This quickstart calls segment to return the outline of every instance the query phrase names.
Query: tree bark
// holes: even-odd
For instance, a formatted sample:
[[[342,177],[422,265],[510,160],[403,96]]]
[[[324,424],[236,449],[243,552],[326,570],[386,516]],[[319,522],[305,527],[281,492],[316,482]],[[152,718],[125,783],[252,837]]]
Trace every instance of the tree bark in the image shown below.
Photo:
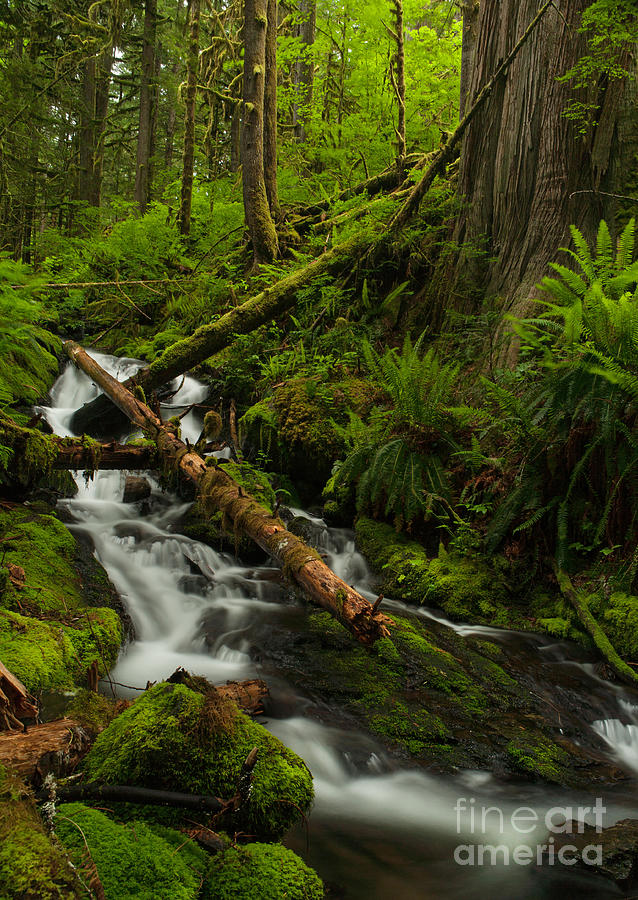
[[[180,211],[179,215],[180,233],[184,235],[190,234],[195,146],[195,120],[197,89],[197,80],[199,64],[199,33],[201,9],[201,0],[189,0],[189,53],[188,57],[183,162]]]
[[[134,195],[141,214],[145,214],[150,196],[150,163],[152,136],[153,109],[155,66],[155,55],[157,12],[157,0],[145,0],[144,30],[143,35],[139,122],[136,159],[136,170]]]
[[[323,254],[303,268],[290,274],[244,303],[230,310],[213,323],[201,326],[190,336],[168,347],[158,359],[125,382],[125,387],[141,386],[147,393],[189,370],[231,344],[237,335],[249,333],[295,306],[299,289],[325,273],[335,274],[350,265],[367,250],[370,242],[370,234],[358,234]],[[103,395],[76,411],[70,424],[76,433],[101,433],[100,424],[111,408],[111,402]]]
[[[397,142],[397,168],[402,172],[406,153],[406,101],[405,68],[404,28],[403,5],[403,0],[392,0],[394,19],[394,35],[396,43],[396,51],[394,62],[393,84],[397,98],[398,110],[398,121],[396,130]]]
[[[35,698],[31,696],[19,679],[15,676],[0,662],[0,731],[16,729],[22,731],[23,726],[19,718],[37,718],[38,712]]]
[[[267,17],[268,21],[266,35],[264,103],[264,178],[267,198],[272,219],[276,222],[280,220],[281,214],[278,197],[277,174],[277,26],[278,19],[277,8],[277,0],[267,0]]]
[[[244,43],[243,119],[241,153],[242,157],[242,178],[245,219],[252,244],[255,265],[271,262],[278,257],[279,251],[277,233],[271,214],[266,189],[264,165],[264,106],[266,63],[266,36],[268,24],[267,9],[267,0],[245,0],[243,33]]]
[[[595,235],[600,218],[614,220],[614,201],[597,192],[624,193],[623,180],[635,176],[635,158],[638,125],[634,110],[633,123],[621,121],[625,105],[635,89],[630,81],[612,80],[588,91],[576,92],[571,83],[559,80],[588,49],[578,26],[589,0],[557,0],[513,63],[506,82],[502,80],[467,129],[461,156],[458,190],[464,204],[454,238],[472,250],[460,254],[456,268],[457,296],[468,298],[479,288],[484,295],[501,298],[502,308],[517,314],[526,314],[536,285],[561,246],[569,242],[568,225],[576,224],[589,240]],[[475,48],[467,92],[468,104],[475,97],[537,11],[537,0],[482,0],[479,7]],[[598,104],[597,125],[581,136],[563,113],[574,94],[577,99]],[[622,172],[616,162],[630,146],[634,159]],[[469,298],[464,311],[472,312]]]
[[[389,633],[387,626],[391,620],[374,610],[369,602],[332,572],[315,552],[299,538],[286,530],[281,521],[249,496],[219,465],[207,466],[207,462],[178,439],[151,410],[104,370],[76,343],[69,341],[64,346],[71,360],[99,385],[136,426],[153,438],[167,467],[180,473],[198,487],[203,508],[207,511],[221,511],[238,533],[247,535],[282,566],[286,576],[300,587],[311,601],[329,612],[363,644],[369,645]]]
[[[83,470],[89,471],[104,470],[148,470],[158,468],[159,462],[156,449],[152,447],[136,447],[124,444],[118,444],[114,442],[91,447],[84,444],[80,441],[73,442],[63,439],[52,438],[58,446],[58,456],[54,464],[54,469]]]
[[[32,783],[39,785],[50,772],[59,777],[71,774],[91,745],[92,740],[89,734],[76,722],[67,718],[31,727],[25,732],[12,731],[0,734],[0,763]]]
[[[303,46],[303,52],[298,59],[295,65],[295,76],[294,81],[297,93],[297,97],[293,109],[293,122],[296,140],[301,143],[306,140],[306,130],[312,107],[314,92],[314,62],[312,58],[312,48],[315,42],[316,30],[316,0],[300,0],[299,9],[301,20],[298,27],[298,34]]]

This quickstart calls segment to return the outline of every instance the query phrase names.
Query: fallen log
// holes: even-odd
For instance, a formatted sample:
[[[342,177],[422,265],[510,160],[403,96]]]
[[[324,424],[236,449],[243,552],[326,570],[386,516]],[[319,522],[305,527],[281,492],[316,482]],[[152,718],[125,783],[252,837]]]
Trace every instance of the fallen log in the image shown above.
[[[0,763],[35,785],[40,785],[48,773],[52,773],[58,778],[71,773],[88,750],[92,742],[90,734],[76,721],[65,718],[31,727],[25,732],[10,731],[0,734]]]
[[[155,446],[140,447],[112,442],[107,444],[87,445],[80,441],[71,442],[56,437],[52,439],[58,448],[58,455],[54,462],[53,468],[57,469],[82,470],[93,471],[98,470],[116,470],[125,469],[145,471],[158,468],[159,462]]]
[[[315,551],[309,547],[298,537],[287,531],[281,521],[244,492],[240,486],[216,464],[211,466],[176,437],[170,426],[166,426],[153,411],[104,370],[76,343],[69,341],[64,344],[68,356],[107,393],[115,405],[125,413],[133,424],[140,428],[155,441],[165,467],[178,471],[199,488],[204,511],[221,511],[232,524],[236,531],[247,535],[282,566],[285,575],[302,589],[309,599],[329,612],[363,644],[371,645],[379,638],[387,635],[391,620],[374,609],[369,602],[332,572]]]
[[[580,622],[592,639],[596,647],[620,680],[627,684],[635,686],[638,682],[638,675],[619,655],[583,600],[579,596],[567,574],[561,570],[556,570],[556,576],[561,593],[574,609]]]
[[[113,785],[87,783],[55,788],[56,800],[63,803],[75,801],[92,804],[107,802],[119,802],[176,807],[211,814],[217,814],[225,811],[229,802],[211,795],[196,795],[125,785]],[[49,800],[50,791],[46,788],[36,792],[36,799],[42,801]]]
[[[30,695],[21,681],[0,662],[0,731],[16,729],[23,731],[23,724],[19,718],[38,718],[38,708],[35,698]]]
[[[124,382],[124,387],[132,391],[138,385],[146,394],[193,368],[232,343],[238,334],[247,334],[295,306],[299,290],[326,272],[334,274],[351,266],[370,246],[370,233],[365,231],[352,237],[323,254],[303,268],[293,272],[240,305],[230,310],[214,322],[200,327],[189,337],[170,345],[151,365],[142,369],[133,377]],[[77,433],[100,433],[95,427],[111,408],[111,402],[104,394],[77,410],[71,421],[71,427]]]

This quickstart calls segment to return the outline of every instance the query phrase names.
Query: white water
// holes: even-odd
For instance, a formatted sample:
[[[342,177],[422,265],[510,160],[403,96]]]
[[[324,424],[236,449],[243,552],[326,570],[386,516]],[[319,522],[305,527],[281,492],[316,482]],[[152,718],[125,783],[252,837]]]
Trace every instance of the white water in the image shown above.
[[[570,801],[563,791],[500,785],[487,773],[465,773],[445,778],[417,769],[399,769],[366,734],[333,729],[297,712],[293,717],[263,723],[306,760],[314,776],[316,802],[311,819],[311,864],[349,886],[348,897],[483,897],[494,887],[495,870],[464,870],[451,862],[454,845],[471,841],[515,846],[522,838],[508,823],[502,830],[493,820],[472,828],[467,811],[455,812],[457,797],[474,798],[480,807],[497,803],[506,818],[520,805],[532,805],[542,816],[547,807]],[[121,503],[125,473],[99,473],[88,484],[78,475],[78,497],[63,502],[74,519],[73,527],[92,536],[96,553],[124,601],[135,626],[135,640],[125,647],[111,676],[114,681],[132,687],[119,689],[123,695],[133,696],[148,683],[168,676],[180,665],[215,682],[254,676],[259,672],[250,655],[250,624],[286,615],[290,607],[269,566],[245,567],[232,557],[178,534],[177,526],[188,505],[162,493],[155,481],[150,501],[143,506]],[[331,568],[371,599],[375,597],[371,575],[349,531],[328,528],[322,520],[295,509],[292,514],[304,517]],[[69,366],[53,388],[51,408],[41,408],[57,433],[66,435],[73,412],[99,393],[86,376]],[[613,717],[596,722],[593,729],[609,743],[611,754],[630,770],[638,772],[638,710],[627,709],[628,725]],[[538,893],[530,878],[531,869],[496,867],[497,882],[511,899],[555,896],[551,884]],[[207,389],[189,377],[171,402],[171,416],[205,399]],[[419,613],[468,637],[477,635],[507,641],[512,634],[496,629],[451,624],[437,613],[422,609]],[[121,379],[133,374],[142,363],[94,354],[102,366]],[[195,408],[182,421],[183,432],[193,443],[199,435],[202,416]],[[524,839],[530,844],[544,835],[541,828]],[[299,711],[309,707],[301,697],[294,704]],[[584,679],[594,677],[577,662]],[[535,638],[541,650],[554,646]],[[304,852],[304,841],[298,837],[296,850]],[[405,609],[402,604],[388,603],[388,607]],[[616,896],[603,892],[594,896]]]

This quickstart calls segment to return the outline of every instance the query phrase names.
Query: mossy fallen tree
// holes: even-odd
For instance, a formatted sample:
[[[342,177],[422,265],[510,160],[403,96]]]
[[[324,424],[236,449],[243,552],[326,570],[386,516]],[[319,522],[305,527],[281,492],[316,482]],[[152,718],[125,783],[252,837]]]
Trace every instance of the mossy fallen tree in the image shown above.
[[[104,370],[76,343],[69,341],[64,346],[71,360],[99,385],[119,409],[127,415],[130,421],[155,441],[165,470],[179,472],[199,488],[205,512],[221,511],[237,533],[248,536],[281,565],[286,576],[301,589],[310,600],[328,611],[361,642],[368,645],[387,635],[389,619],[374,609],[368,601],[336,575],[322,560],[319,555],[298,537],[288,532],[281,521],[251,497],[244,494],[243,489],[218,465],[209,466],[206,461],[177,438],[170,425],[165,425],[153,411]]]
[[[0,734],[0,763],[26,780],[38,786],[50,772],[59,777],[71,774],[91,745],[91,736],[78,722],[72,719],[66,718],[31,727],[25,732],[12,731]]]
[[[227,312],[214,322],[201,326],[189,337],[172,344],[149,366],[142,369],[133,377],[124,382],[124,387],[132,391],[137,387],[148,393],[188,371],[233,343],[237,335],[249,333],[295,306],[300,290],[322,275],[335,274],[352,266],[353,260],[362,256],[368,250],[372,237],[368,229],[362,231],[321,255],[300,269],[296,270],[243,303]],[[108,398],[101,396],[77,410],[70,424],[74,431],[92,433],[99,427],[99,421],[112,407]]]
[[[149,470],[158,468],[158,458],[156,446],[137,446],[112,442],[104,444],[53,437],[52,442],[57,448],[57,455],[53,462],[53,469],[82,470],[94,471],[99,470]]]
[[[596,647],[620,680],[627,684],[635,686],[638,684],[638,675],[619,655],[611,643],[609,639],[588,608],[586,602],[580,598],[569,577],[563,570],[557,570],[556,576],[562,594],[574,609],[581,623],[592,639]]]

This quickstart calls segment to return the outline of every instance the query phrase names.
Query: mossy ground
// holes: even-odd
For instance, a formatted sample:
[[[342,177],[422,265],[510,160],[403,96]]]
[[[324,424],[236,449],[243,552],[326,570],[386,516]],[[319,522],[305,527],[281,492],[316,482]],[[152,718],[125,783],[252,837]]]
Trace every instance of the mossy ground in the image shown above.
[[[220,723],[220,710],[211,710],[204,695],[185,686],[162,683],[147,691],[100,735],[83,764],[88,777],[110,783],[133,784],[224,797],[233,796],[238,786],[242,765],[253,747],[258,747],[258,760],[254,769],[250,799],[232,820],[232,828],[256,835],[275,839],[285,833],[309,808],[313,798],[312,777],[301,759],[263,728],[238,710],[229,721],[224,714]]]
[[[34,804],[24,784],[0,766],[0,896],[5,900],[60,900],[78,897],[77,883],[62,852],[47,836]]]
[[[202,900],[237,900],[244,897],[253,900],[320,900],[324,897],[323,886],[318,876],[292,851],[279,845],[265,844],[252,844],[245,847],[230,849],[211,860],[202,894]]]
[[[84,578],[80,574],[80,550],[74,537],[55,516],[36,512],[33,507],[17,507],[9,510],[0,510],[0,546],[5,556],[0,571],[5,575],[0,584],[0,660],[33,691],[71,687],[83,681],[87,668],[96,659],[102,673],[116,661],[122,637],[122,628],[118,614],[112,609],[96,604],[112,602],[112,587],[96,562],[84,567]],[[24,584],[7,578],[9,564],[24,570]]]
[[[207,855],[182,834],[167,828],[138,821],[121,824],[114,821],[103,812],[77,803],[60,805],[55,821],[56,833],[68,851],[74,863],[84,875],[86,882],[91,880],[90,864],[94,864],[108,900],[130,900],[137,897],[146,900],[194,900],[198,897]]]

